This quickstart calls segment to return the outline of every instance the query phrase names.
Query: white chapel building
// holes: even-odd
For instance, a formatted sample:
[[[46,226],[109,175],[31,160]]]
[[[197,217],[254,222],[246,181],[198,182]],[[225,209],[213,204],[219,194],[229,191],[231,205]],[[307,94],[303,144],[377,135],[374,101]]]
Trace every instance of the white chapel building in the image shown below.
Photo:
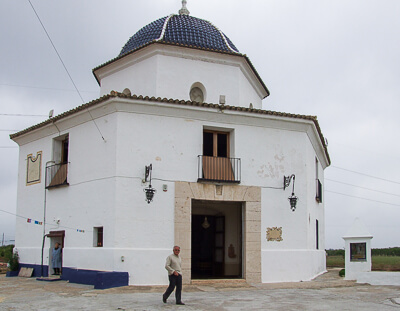
[[[93,73],[100,86],[100,98],[9,136],[19,145],[19,169],[16,232],[16,246],[22,267],[33,267],[35,276],[52,274],[51,249],[57,241],[62,244],[62,278],[69,281],[94,285],[98,288],[128,285],[156,285],[169,284],[164,264],[174,245],[181,247],[184,284],[188,284],[197,279],[242,279],[250,283],[284,282],[309,280],[326,271],[325,252],[325,218],[323,194],[324,169],[331,164],[327,147],[316,117],[263,110],[262,103],[269,91],[247,56],[219,29],[210,22],[191,16],[184,1],[179,13],[160,18],[143,27],[130,38],[118,56],[94,69]]]

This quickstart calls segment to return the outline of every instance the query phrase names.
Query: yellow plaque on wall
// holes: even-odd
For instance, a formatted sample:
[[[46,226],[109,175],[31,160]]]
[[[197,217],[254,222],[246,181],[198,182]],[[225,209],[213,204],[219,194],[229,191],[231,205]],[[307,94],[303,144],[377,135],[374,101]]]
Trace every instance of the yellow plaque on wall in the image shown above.
[[[41,169],[42,155],[42,151],[38,151],[35,157],[32,153],[27,156],[27,166],[26,183],[27,187],[29,185],[36,184],[41,182]]]
[[[269,241],[278,241],[278,242],[283,240],[282,235],[282,227],[274,227],[270,228],[267,228],[266,237],[268,242]]]

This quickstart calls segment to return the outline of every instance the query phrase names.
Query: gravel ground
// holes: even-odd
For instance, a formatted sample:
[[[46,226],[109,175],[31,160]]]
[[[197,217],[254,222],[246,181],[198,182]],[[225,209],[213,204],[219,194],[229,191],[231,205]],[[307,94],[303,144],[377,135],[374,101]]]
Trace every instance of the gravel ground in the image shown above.
[[[12,277],[7,279],[4,275],[0,275],[0,310],[184,310],[311,310],[400,310],[400,286],[373,286],[365,284],[358,284],[352,281],[346,281],[339,277],[337,269],[334,269],[310,282],[262,284],[248,284],[240,280],[236,281],[198,281],[183,287],[183,299],[186,306],[177,306],[172,295],[167,304],[163,304],[161,298],[167,286],[129,286],[103,290],[94,290],[93,286],[69,283],[65,281],[44,282],[31,278]]]

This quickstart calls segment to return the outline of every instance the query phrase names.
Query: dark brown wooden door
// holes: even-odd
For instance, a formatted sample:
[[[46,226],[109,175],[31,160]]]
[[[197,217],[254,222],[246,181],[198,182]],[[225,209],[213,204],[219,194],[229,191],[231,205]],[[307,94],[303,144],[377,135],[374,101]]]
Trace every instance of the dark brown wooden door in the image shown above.
[[[209,278],[224,277],[224,265],[225,257],[224,253],[225,245],[225,216],[198,215],[192,215],[192,271],[192,278]]]
[[[215,219],[215,236],[214,259],[214,275],[218,277],[223,277],[224,275],[225,250],[225,217],[223,216],[216,216]]]

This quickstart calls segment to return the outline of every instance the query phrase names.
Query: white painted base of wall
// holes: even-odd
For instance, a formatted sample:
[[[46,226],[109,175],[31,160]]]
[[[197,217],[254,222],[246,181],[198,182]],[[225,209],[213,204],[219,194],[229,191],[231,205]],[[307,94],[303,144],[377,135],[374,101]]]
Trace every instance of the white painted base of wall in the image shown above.
[[[262,283],[289,282],[309,281],[326,271],[326,255],[324,250],[262,250]]]

